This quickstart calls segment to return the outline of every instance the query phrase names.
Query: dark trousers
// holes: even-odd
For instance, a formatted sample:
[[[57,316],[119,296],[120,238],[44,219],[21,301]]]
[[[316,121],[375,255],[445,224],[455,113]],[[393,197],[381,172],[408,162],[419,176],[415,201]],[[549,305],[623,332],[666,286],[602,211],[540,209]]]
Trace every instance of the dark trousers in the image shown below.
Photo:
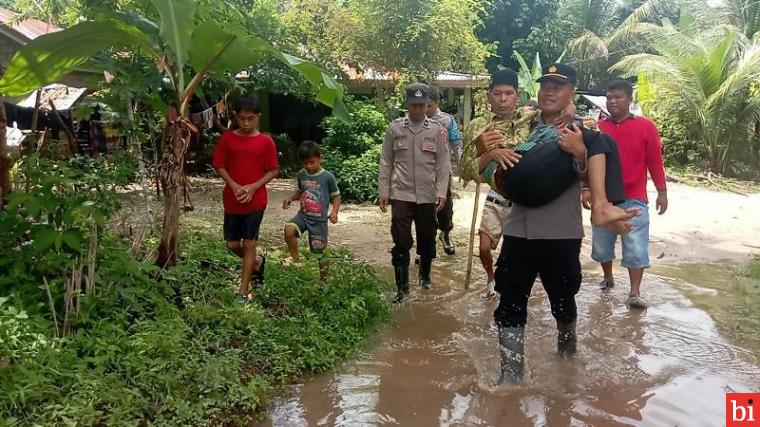
[[[579,259],[581,244],[581,239],[556,240],[531,240],[509,236],[505,236],[495,271],[496,291],[500,293],[500,302],[493,315],[498,326],[506,327],[524,327],[527,320],[527,309],[528,301],[534,282],[539,274],[550,301],[551,313],[557,321],[567,324],[575,320],[577,316],[575,296],[579,290],[581,282],[581,267]]]
[[[437,228],[444,232],[449,232],[454,229],[453,218],[453,202],[451,188],[452,182],[450,180],[447,192],[447,198],[444,206],[442,210],[437,213]]]
[[[408,265],[410,261],[410,251],[414,243],[411,228],[414,222],[417,238],[417,254],[422,258],[432,259],[436,257],[436,246],[435,242],[436,230],[436,204],[419,204],[411,202],[392,200],[392,216],[391,233],[394,245],[391,252],[393,265]]]

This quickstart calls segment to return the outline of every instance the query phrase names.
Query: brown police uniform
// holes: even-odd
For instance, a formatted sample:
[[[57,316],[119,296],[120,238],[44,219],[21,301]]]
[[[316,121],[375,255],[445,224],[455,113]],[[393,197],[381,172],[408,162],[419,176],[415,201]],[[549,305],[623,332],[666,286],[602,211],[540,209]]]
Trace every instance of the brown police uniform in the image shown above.
[[[389,198],[392,209],[392,221],[391,232],[394,244],[392,251],[392,264],[396,267],[397,284],[401,293],[405,285],[408,290],[408,269],[410,258],[410,251],[414,241],[410,230],[414,222],[417,236],[417,253],[420,257],[420,274],[421,284],[426,275],[428,288],[430,264],[436,256],[435,236],[436,232],[436,198],[446,198],[451,171],[450,154],[443,128],[438,122],[426,118],[415,124],[407,116],[395,120],[391,123],[385,137],[382,151],[378,184],[379,198]],[[407,99],[414,101],[416,97],[422,102],[427,99],[426,85],[410,85],[407,91]]]

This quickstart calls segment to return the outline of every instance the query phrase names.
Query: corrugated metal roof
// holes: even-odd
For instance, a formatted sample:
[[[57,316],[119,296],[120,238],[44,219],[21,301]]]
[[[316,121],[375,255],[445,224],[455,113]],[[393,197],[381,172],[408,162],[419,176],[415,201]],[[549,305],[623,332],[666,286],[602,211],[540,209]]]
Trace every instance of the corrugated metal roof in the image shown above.
[[[21,20],[17,22],[16,21],[19,14],[8,9],[0,8],[0,24],[8,27],[19,34],[30,40],[36,39],[38,37],[50,33],[63,30],[61,28],[55,25],[44,22],[31,18]]]
[[[52,84],[42,88],[42,94],[40,98],[40,109],[45,110],[51,110],[49,103],[52,100],[57,110],[68,110],[80,99],[85,92],[87,88],[76,88],[58,84]],[[34,91],[16,105],[26,108],[34,108],[38,91]]]
[[[460,88],[465,87],[487,87],[490,76],[486,75],[473,74],[445,71],[438,74],[435,78],[435,82],[439,85],[443,86]],[[370,83],[374,82],[388,86],[399,78],[399,73],[395,72],[387,72],[389,73],[380,72],[370,68],[360,71],[354,68],[347,66],[342,66],[343,70],[349,78],[349,84],[354,83]]]

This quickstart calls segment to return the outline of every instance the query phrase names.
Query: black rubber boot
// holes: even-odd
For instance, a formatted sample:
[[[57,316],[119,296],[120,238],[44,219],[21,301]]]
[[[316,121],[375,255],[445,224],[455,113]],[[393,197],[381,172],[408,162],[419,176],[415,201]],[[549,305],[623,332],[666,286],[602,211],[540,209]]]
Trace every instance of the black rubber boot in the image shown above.
[[[576,353],[577,346],[576,325],[576,321],[566,324],[557,321],[558,334],[557,347],[559,356],[563,358],[568,358]]]
[[[394,266],[394,271],[397,288],[397,294],[394,299],[394,303],[402,303],[409,294],[409,285],[408,281],[409,273],[409,268],[408,264],[406,265],[398,265]]]
[[[524,327],[499,327],[499,345],[501,364],[501,373],[498,381],[498,385],[511,384],[516,384],[522,382],[524,374]]]
[[[452,256],[456,254],[455,246],[451,240],[449,232],[441,231],[440,239],[443,245],[444,251],[447,255]]]
[[[430,277],[431,267],[432,263],[432,259],[423,257],[420,259],[419,272],[419,282],[420,286],[424,289],[431,289],[432,285]]]

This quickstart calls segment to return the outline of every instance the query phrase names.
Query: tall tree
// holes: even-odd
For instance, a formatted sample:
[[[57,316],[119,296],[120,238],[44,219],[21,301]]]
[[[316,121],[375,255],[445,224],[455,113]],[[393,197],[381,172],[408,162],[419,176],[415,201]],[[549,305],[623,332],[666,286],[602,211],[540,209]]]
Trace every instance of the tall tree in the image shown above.
[[[543,26],[535,27],[529,36],[515,42],[515,47],[524,55],[540,52],[544,61],[554,61],[562,55],[564,61],[573,64],[579,71],[579,86],[585,89],[601,87],[608,77],[607,69],[616,58],[610,59],[610,55],[614,56],[628,51],[623,48],[632,48],[636,51],[640,51],[641,47],[631,46],[613,46],[610,39],[620,27],[631,23],[660,19],[676,0],[568,0],[561,0],[555,13]]]
[[[481,25],[479,13],[480,2],[473,0],[401,0],[390,2],[383,0],[349,0],[347,4],[350,12],[359,19],[358,32],[350,34],[352,41],[352,56],[361,66],[382,71],[395,72],[402,70],[411,70],[434,74],[443,71],[478,72],[483,70],[483,64],[488,53],[483,43],[477,37],[474,30]]]
[[[352,46],[354,41],[351,36],[362,31],[360,18],[347,8],[343,0],[287,0],[283,5],[282,22],[288,34],[298,46],[302,46],[304,55],[308,59],[328,68],[335,68],[340,69],[340,65],[358,66],[357,60],[353,55],[354,50]]]
[[[556,12],[558,5],[556,0],[497,0],[485,8],[482,15],[484,25],[477,32],[479,38],[487,43],[492,43],[491,49],[495,49],[494,56],[488,58],[487,65],[488,70],[492,72],[497,70],[499,65],[517,70],[520,65],[513,56],[514,42],[528,36],[534,27],[542,27]],[[530,58],[536,53],[535,52],[521,52]]]

